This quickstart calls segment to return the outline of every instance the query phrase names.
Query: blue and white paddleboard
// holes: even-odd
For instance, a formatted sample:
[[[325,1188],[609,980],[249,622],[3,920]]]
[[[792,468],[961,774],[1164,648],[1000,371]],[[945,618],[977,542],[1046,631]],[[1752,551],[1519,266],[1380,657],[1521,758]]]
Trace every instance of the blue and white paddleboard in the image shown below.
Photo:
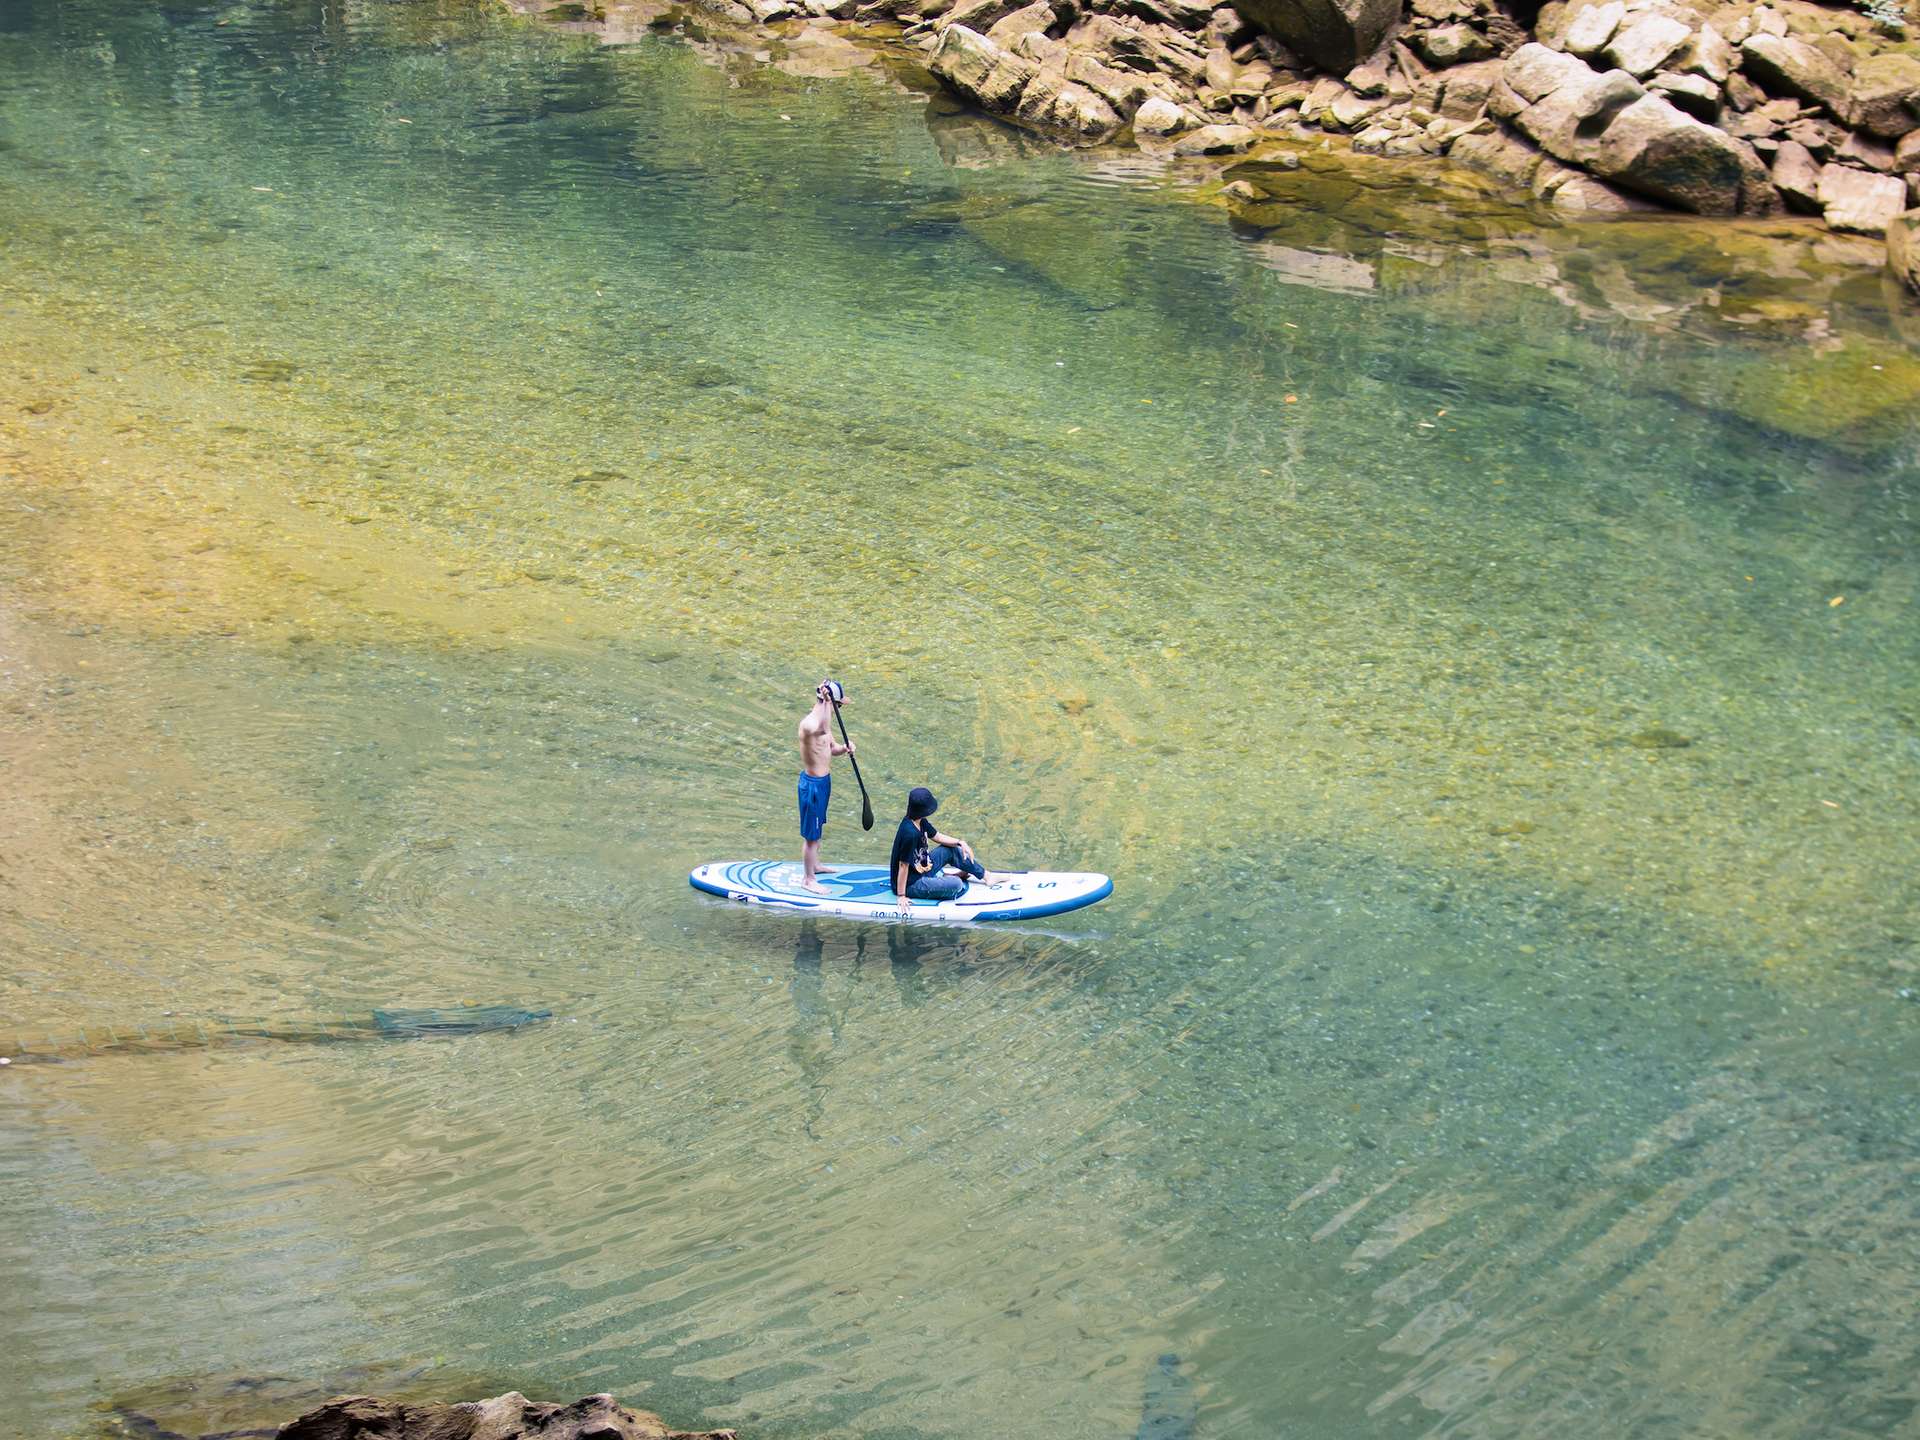
[[[903,916],[883,866],[839,867],[817,877],[825,893],[810,892],[802,884],[802,866],[798,861],[755,861],[713,862],[695,868],[688,877],[693,888],[728,899],[812,913],[873,920],[1008,921],[1056,915],[1096,903],[1113,892],[1112,880],[1103,874],[1034,871],[997,874],[997,883],[988,886],[972,880],[958,898],[945,901],[913,900]]]

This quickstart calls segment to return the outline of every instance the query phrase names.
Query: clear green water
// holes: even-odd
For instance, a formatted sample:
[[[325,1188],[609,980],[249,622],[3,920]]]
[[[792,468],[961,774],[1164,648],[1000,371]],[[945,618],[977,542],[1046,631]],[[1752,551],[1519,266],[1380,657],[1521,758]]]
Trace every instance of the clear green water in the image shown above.
[[[466,1000],[550,1006],[557,1021],[516,1035],[362,1046],[249,1045],[10,1067],[0,1079],[0,1423],[28,1436],[83,1431],[96,1404],[246,1377],[418,1374],[424,1390],[614,1391],[684,1424],[738,1424],[755,1436],[1133,1435],[1157,1355],[1181,1355],[1204,1435],[1911,1435],[1915,1344],[1916,782],[1915,360],[1878,276],[1840,241],[1731,228],[1548,229],[1458,187],[1374,193],[1337,174],[1237,228],[1140,163],[1032,152],[932,108],[878,66],[837,78],[778,72],[683,35],[607,49],[464,4],[183,6],[12,1],[0,34],[0,1032],[61,1042],[173,1016],[305,1019]],[[1038,930],[896,933],[731,910],[687,890],[692,863],[791,848],[792,725],[825,670],[841,675],[882,823],[922,780],[993,863],[1106,869],[1115,898]],[[841,774],[827,859],[878,857]]]

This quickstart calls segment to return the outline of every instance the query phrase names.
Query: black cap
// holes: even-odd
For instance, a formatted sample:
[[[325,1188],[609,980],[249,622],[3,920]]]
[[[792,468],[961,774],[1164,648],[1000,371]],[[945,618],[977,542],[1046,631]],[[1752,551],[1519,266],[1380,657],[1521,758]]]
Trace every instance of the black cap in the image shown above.
[[[833,703],[843,703],[845,699],[845,692],[840,682],[829,679],[823,681],[817,689],[817,693],[823,693],[828,700]]]
[[[937,810],[939,802],[928,788],[922,786],[911,789],[908,799],[907,818],[911,820],[918,820],[930,816]]]

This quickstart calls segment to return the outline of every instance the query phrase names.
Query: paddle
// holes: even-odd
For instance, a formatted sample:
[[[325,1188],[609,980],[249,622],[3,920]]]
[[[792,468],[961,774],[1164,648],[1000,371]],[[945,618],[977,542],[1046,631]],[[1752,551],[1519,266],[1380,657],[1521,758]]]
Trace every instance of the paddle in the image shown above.
[[[874,826],[874,816],[870,800],[855,756],[849,753],[849,759],[863,798],[862,829],[869,832]],[[850,745],[838,701],[833,701],[833,706],[844,744]]]

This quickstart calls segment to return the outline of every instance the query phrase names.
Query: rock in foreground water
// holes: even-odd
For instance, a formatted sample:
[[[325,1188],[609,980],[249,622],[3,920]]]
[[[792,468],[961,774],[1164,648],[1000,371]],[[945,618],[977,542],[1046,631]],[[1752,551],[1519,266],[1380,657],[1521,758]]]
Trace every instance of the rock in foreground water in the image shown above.
[[[700,1440],[734,1440],[734,1431],[682,1432],[669,1430],[658,1415],[624,1408],[609,1394],[595,1394],[567,1405],[530,1401],[517,1391],[488,1400],[450,1404],[411,1404],[369,1396],[339,1396],[279,1428],[279,1440],[535,1440]]]

